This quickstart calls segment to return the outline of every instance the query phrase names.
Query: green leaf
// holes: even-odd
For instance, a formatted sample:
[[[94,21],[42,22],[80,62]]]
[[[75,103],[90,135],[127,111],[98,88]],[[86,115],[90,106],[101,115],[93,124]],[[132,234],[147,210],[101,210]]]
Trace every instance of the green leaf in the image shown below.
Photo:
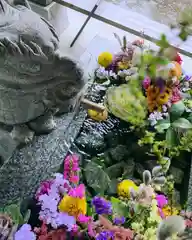
[[[176,103],[172,104],[170,111],[170,113],[173,117],[177,117],[177,118],[181,116],[183,114],[185,110],[185,106],[183,102],[184,101],[179,101]]]
[[[17,204],[14,204],[7,206],[4,208],[4,212],[11,217],[14,223],[17,224],[23,224],[23,217],[21,213],[20,212],[20,206],[16,205]]]
[[[161,37],[161,39],[157,41],[157,46],[159,46],[159,47],[164,49],[169,47],[169,42],[168,42],[165,34],[162,34]]]
[[[112,179],[110,183],[110,185],[108,189],[107,190],[107,194],[114,195],[117,193],[117,186],[119,182],[117,179]]]
[[[140,70],[139,68],[139,72],[138,75],[139,73],[139,78],[143,80],[146,74],[146,72],[145,68],[141,66]]]
[[[93,162],[90,162],[86,165],[85,170],[85,174],[86,180],[88,185],[94,189],[97,193],[101,193],[103,194],[108,188],[110,184],[110,179],[107,173],[103,170],[101,166]]]
[[[187,31],[186,32],[185,28],[183,28],[180,33],[179,36],[181,39],[181,40],[186,41],[189,35]]]
[[[187,119],[192,123],[192,113],[190,113]]]
[[[164,131],[165,130],[169,128],[170,126],[171,125],[169,120],[165,119],[165,120],[160,121],[158,125],[155,126],[155,128],[159,133],[163,133]]]
[[[118,198],[112,197],[111,200],[113,212],[114,215],[127,217],[129,214],[129,207],[127,206],[120,200]]]
[[[151,64],[148,68],[148,73],[151,78],[154,78],[156,75],[156,71],[157,67],[156,64]]]
[[[180,118],[178,119],[172,123],[172,125],[174,128],[187,129],[191,129],[192,128],[192,124],[189,122],[190,121],[184,118]]]
[[[154,60],[157,66],[158,65],[166,65],[170,62],[164,57],[156,56],[154,59]]]
[[[169,127],[166,133],[166,142],[167,148],[170,148],[177,145],[177,135],[175,131],[171,126],[170,129]]]
[[[28,223],[31,213],[31,210],[28,209],[23,219],[23,224]]]
[[[106,172],[110,178],[110,179],[115,178],[117,178],[121,176],[123,171],[123,166],[124,168],[125,162],[123,161],[121,162],[120,162],[111,166],[106,169]]]

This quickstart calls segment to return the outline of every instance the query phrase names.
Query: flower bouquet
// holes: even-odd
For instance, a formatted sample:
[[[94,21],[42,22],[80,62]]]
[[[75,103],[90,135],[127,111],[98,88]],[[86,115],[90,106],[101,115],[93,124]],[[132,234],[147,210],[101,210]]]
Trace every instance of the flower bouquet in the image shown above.
[[[74,238],[78,239],[117,240],[147,240],[184,239],[190,239],[191,233],[190,229],[192,225],[191,214],[172,207],[170,200],[166,195],[155,192],[155,185],[164,185],[166,181],[166,177],[163,172],[160,166],[155,167],[152,171],[152,173],[147,170],[143,172],[143,183],[137,186],[131,179],[126,179],[118,184],[116,195],[111,197],[102,195],[90,196],[84,184],[79,183],[79,179],[78,174],[80,170],[78,164],[78,156],[74,154],[69,154],[64,161],[64,174],[57,173],[51,180],[43,182],[37,191],[35,198],[40,206],[39,218],[41,222],[41,227],[32,229],[28,223],[21,226],[14,236],[14,240],[20,240],[24,239],[31,240],[45,240],[52,239],[57,240]],[[169,207],[172,210],[168,211]]]

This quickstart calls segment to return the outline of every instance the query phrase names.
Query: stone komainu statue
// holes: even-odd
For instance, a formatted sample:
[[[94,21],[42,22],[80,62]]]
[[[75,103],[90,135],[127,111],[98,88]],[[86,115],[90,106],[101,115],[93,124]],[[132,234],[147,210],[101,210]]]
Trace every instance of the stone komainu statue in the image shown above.
[[[81,70],[75,62],[66,57],[62,57],[57,51],[59,43],[58,37],[52,25],[43,18],[31,10],[27,0],[17,0],[10,2],[12,0],[0,0],[0,122],[5,126],[9,126],[10,136],[16,141],[20,143],[28,143],[32,138],[34,132],[41,134],[51,131],[56,126],[52,116],[57,112],[62,112],[70,106],[71,101],[75,99],[80,92],[84,85],[83,74]]]

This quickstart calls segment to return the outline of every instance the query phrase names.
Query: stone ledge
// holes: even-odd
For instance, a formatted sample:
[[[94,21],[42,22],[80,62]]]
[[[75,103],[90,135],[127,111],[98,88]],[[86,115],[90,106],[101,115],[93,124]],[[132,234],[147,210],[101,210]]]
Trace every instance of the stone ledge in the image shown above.
[[[58,4],[53,2],[46,6],[42,6],[36,3],[29,1],[30,5],[33,11],[37,13],[43,17],[47,20],[53,25],[57,32],[59,36],[64,32],[67,27],[68,29],[69,24],[67,12],[67,8],[62,6]]]

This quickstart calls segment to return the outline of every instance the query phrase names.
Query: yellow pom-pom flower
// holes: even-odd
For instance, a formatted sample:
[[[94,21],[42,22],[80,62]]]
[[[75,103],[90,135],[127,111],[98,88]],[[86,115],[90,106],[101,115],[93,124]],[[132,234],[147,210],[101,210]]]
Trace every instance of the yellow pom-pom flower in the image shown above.
[[[63,198],[59,204],[58,208],[60,212],[64,212],[70,214],[68,215],[73,216],[77,219],[80,214],[81,214],[85,215],[87,210],[87,203],[85,197],[82,198],[74,197],[67,195],[63,197]]]
[[[131,189],[136,190],[134,191],[138,191],[139,187],[131,180],[124,180],[118,184],[117,188],[117,192],[120,197],[128,198],[130,197],[130,193]]]
[[[112,63],[113,59],[113,55],[111,53],[107,52],[104,52],[100,54],[98,58],[98,62],[100,66],[101,64],[101,66],[106,68],[107,67]]]

